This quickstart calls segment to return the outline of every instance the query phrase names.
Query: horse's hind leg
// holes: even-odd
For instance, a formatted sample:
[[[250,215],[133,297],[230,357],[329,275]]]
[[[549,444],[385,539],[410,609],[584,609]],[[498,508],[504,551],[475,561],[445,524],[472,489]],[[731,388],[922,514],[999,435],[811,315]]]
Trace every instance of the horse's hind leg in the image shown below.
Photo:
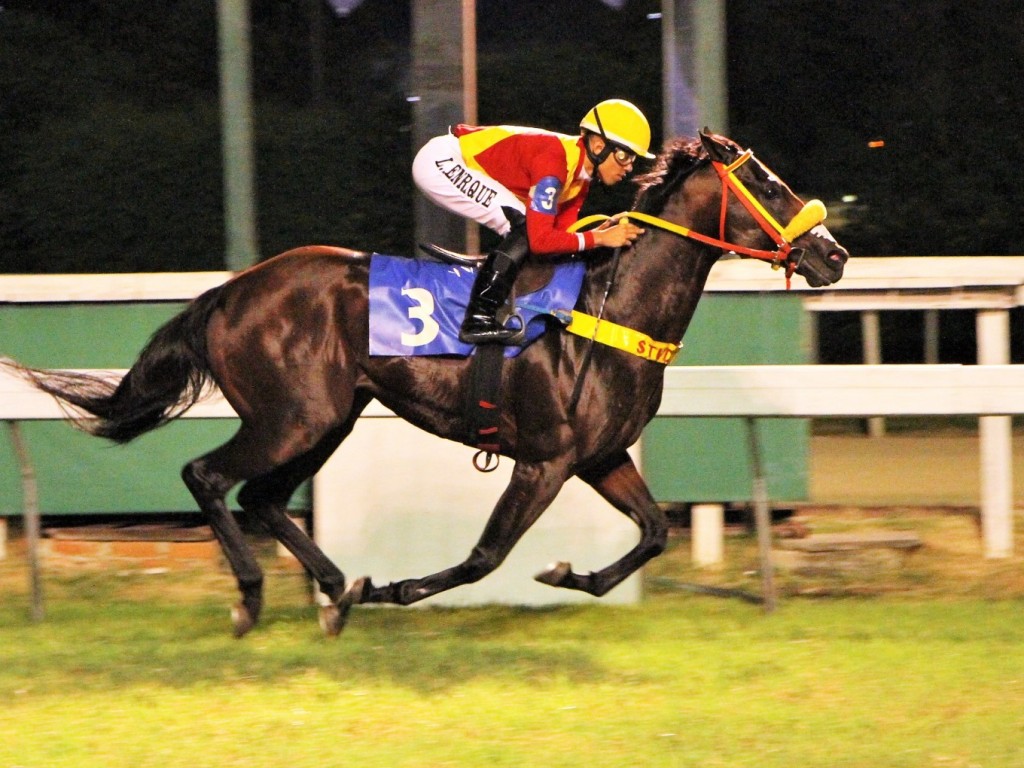
[[[238,478],[225,474],[219,469],[220,457],[232,445],[231,441],[224,446],[189,463],[182,469],[182,478],[204,513],[238,583],[243,599],[231,612],[236,638],[246,634],[255,624],[262,608],[263,573],[237,522],[225,503],[225,495],[238,482]]]
[[[350,431],[354,418],[347,425],[331,432],[321,440],[314,449],[267,474],[253,479],[244,485],[237,498],[241,506],[264,523],[272,535],[296,557],[330,601],[331,605],[321,610],[321,623],[326,634],[334,636],[340,633],[347,615],[336,607],[345,590],[345,578],[342,572],[322,551],[316,543],[290,520],[286,512],[286,504],[298,486],[317,471]]]
[[[631,518],[640,527],[641,539],[631,551],[614,563],[599,571],[584,575],[573,572],[569,563],[557,563],[536,576],[537,581],[555,586],[579,590],[601,597],[665,549],[667,539],[668,523],[628,454],[624,451],[612,460],[588,472],[582,472],[579,476],[617,509]]]
[[[205,513],[237,580],[242,599],[233,612],[235,636],[242,636],[256,624],[262,609],[263,573],[235,519],[225,504],[225,494],[240,481],[266,475],[316,447],[324,437],[324,433],[313,430],[306,424],[302,430],[292,430],[287,450],[277,447],[282,441],[278,439],[270,440],[267,436],[289,434],[282,424],[243,422],[238,432],[224,445],[186,465],[182,471],[182,477],[201,509]],[[286,533],[299,533],[293,526]],[[339,573],[337,581],[344,582]]]
[[[344,575],[310,538],[291,521],[286,511],[286,504],[298,486],[308,475],[295,481],[290,478],[283,478],[276,472],[248,481],[239,494],[239,503],[248,512],[265,524],[272,536],[290,551],[319,585],[322,592],[334,602],[344,592],[345,584]]]
[[[290,520],[283,504],[270,504],[262,502],[251,508],[267,526],[273,536],[295,556],[314,580],[319,584],[320,590],[329,600],[328,604],[320,608],[320,625],[327,636],[336,637],[344,627],[352,602],[344,600],[346,583],[343,572],[327,557],[311,538]]]
[[[350,587],[343,602],[362,603],[386,602],[407,605],[460,585],[476,582],[498,567],[521,537],[551,503],[564,483],[567,476],[566,468],[562,463],[526,464],[519,462],[513,471],[511,481],[490,516],[480,539],[465,561],[455,566],[425,577],[394,582],[378,588],[367,578],[356,580]]]

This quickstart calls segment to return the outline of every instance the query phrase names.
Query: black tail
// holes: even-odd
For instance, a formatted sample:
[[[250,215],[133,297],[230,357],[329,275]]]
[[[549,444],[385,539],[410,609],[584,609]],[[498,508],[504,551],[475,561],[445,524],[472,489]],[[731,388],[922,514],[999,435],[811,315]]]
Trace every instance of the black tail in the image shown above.
[[[100,375],[66,371],[31,369],[8,359],[0,360],[2,364],[13,369],[36,387],[78,411],[70,418],[80,427],[89,433],[121,443],[127,442],[178,417],[200,399],[211,376],[207,361],[206,329],[210,314],[216,308],[221,289],[217,287],[199,296],[186,309],[155,332],[132,367],[119,381]]]

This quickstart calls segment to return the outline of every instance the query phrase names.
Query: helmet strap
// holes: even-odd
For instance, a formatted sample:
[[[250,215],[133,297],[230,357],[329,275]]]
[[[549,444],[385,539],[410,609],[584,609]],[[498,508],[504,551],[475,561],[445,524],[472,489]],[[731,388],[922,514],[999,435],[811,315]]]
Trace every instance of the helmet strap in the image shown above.
[[[589,136],[584,136],[584,145],[587,157],[590,159],[594,166],[594,177],[600,182],[600,175],[598,168],[610,155],[613,151],[614,147],[605,134],[601,120],[596,106],[593,110],[596,123],[599,130],[599,134],[594,134],[590,131],[587,132],[594,135],[600,135],[604,142],[604,148],[596,154],[591,148]]]

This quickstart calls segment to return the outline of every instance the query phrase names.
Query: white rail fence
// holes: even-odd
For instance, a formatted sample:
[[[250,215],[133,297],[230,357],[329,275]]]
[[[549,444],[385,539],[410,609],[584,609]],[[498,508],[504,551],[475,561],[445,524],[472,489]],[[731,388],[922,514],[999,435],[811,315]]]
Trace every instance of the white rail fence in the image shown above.
[[[842,282],[824,290],[793,286],[809,312],[964,309],[978,311],[978,366],[925,365],[673,367],[668,370],[660,415],[673,417],[708,416],[762,418],[978,415],[980,431],[980,488],[985,556],[1003,558],[1013,553],[1013,523],[1011,415],[1024,413],[1024,366],[1009,365],[1009,310],[1024,303],[1024,257],[911,257],[852,259]],[[318,539],[329,555],[347,564],[353,551],[379,551],[394,543],[394,530],[402,530],[409,543],[402,566],[418,576],[435,567],[415,560],[415,552],[432,551],[444,568],[464,555],[480,530],[487,511],[500,494],[503,478],[493,476],[486,487],[475,473],[464,471],[469,449],[422,434],[378,406],[371,406],[363,423],[316,479],[314,494]],[[43,303],[186,300],[230,277],[228,272],[127,275],[0,276],[0,303]],[[543,532],[530,532],[520,546],[528,569],[547,563],[543,541],[591,553],[553,552],[554,558],[573,558],[576,566],[603,566],[633,545],[636,529],[614,512],[604,518],[592,490],[569,485],[539,524]],[[781,290],[782,280],[761,265],[743,261],[724,261],[715,266],[706,290],[713,293],[763,293]],[[0,420],[56,419],[64,416],[53,400],[15,379],[0,375]],[[213,397],[191,409],[186,418],[227,418],[234,415],[224,401]],[[493,593],[473,593],[474,585],[460,599],[467,603],[510,598],[507,586],[491,577]],[[380,515],[404,504],[407,508],[437,505],[438,516],[404,510],[386,521]],[[639,584],[632,579],[610,595],[629,602],[638,594]],[[389,576],[372,563],[348,565],[350,572]],[[528,579],[519,586],[539,587],[536,602],[548,602],[557,591],[535,585]],[[465,505],[469,518],[452,520],[453,510]],[[408,446],[401,457],[393,457],[397,444]],[[560,536],[542,528],[547,518]],[[509,560],[498,572],[520,568]],[[868,360],[882,360],[877,349],[866,356]],[[439,489],[429,490],[429,482],[442,482]],[[464,528],[469,544],[458,537]]]
[[[1024,365],[903,365],[847,366],[814,365],[766,366],[670,367],[666,372],[666,388],[658,415],[677,417],[746,417],[759,418],[977,415],[980,419],[981,500],[985,553],[989,557],[1006,557],[1013,552],[1013,516],[1011,415],[1024,413]],[[53,399],[10,374],[0,374],[0,420],[61,419],[65,414]],[[229,418],[236,415],[227,403],[216,394],[188,411],[186,418]],[[365,417],[398,421],[386,408],[374,403],[365,411]],[[364,482],[379,486],[372,469],[384,461],[366,455],[368,473]],[[415,461],[406,464],[405,471],[414,475],[422,469]],[[393,447],[407,438],[395,435],[386,442]]]

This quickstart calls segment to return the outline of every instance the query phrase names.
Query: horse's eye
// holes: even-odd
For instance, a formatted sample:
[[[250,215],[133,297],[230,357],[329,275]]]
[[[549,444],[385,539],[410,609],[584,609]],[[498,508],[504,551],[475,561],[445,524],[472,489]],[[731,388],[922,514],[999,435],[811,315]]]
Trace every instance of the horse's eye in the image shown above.
[[[770,183],[764,186],[764,198],[767,200],[774,200],[779,198],[780,192],[779,186],[773,183]]]

